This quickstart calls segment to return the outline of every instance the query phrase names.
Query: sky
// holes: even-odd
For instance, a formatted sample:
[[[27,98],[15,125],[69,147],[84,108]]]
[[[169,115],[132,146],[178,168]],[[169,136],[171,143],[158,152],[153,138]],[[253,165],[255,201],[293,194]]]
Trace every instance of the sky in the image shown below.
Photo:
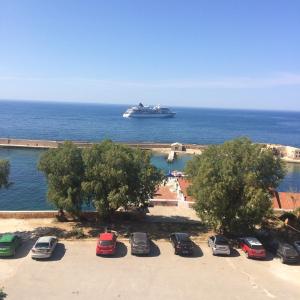
[[[184,0],[180,1],[174,0],[76,0],[0,0],[0,99],[75,102],[87,102],[133,104],[142,101],[147,104],[161,104],[173,106],[300,110],[300,0]]]

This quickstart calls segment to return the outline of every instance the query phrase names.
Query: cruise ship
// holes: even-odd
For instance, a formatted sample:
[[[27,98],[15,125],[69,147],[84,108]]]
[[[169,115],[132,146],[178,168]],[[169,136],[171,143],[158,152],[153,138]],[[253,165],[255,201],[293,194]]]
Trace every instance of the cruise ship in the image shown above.
[[[177,114],[176,113],[171,111],[169,108],[160,106],[161,105],[153,106],[145,106],[141,103],[139,103],[139,105],[131,107],[132,108],[127,109],[125,113],[123,115],[124,118],[168,118],[173,117]]]

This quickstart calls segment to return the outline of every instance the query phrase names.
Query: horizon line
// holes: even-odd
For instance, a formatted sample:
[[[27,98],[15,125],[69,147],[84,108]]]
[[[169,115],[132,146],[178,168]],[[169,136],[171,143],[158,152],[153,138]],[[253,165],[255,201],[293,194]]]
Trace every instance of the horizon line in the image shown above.
[[[126,106],[131,106],[135,104],[131,103],[110,103],[100,102],[89,100],[61,100],[33,99],[12,99],[0,98],[0,102],[23,102],[27,103],[56,104],[86,104],[103,105]],[[300,112],[300,110],[280,109],[252,108],[229,107],[222,107],[202,106],[198,106],[190,105],[192,106],[172,105],[173,106],[167,105],[162,105],[165,106],[169,107],[188,108],[203,109],[220,110],[233,110],[248,111],[252,111],[283,112],[292,112],[290,113]],[[155,104],[156,105],[159,103]]]

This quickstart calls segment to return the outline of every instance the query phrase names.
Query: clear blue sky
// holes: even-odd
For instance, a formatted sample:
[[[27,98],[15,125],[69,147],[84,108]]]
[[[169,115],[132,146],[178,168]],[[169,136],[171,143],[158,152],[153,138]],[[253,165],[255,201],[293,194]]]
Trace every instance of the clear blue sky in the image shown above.
[[[75,1],[59,0],[0,0],[0,99],[20,99],[93,102],[106,103],[134,103],[141,100],[149,104],[163,104],[175,106],[224,107],[244,108],[300,110],[300,0],[253,0],[249,1],[211,0],[186,1],[166,0],[106,1],[94,0]]]

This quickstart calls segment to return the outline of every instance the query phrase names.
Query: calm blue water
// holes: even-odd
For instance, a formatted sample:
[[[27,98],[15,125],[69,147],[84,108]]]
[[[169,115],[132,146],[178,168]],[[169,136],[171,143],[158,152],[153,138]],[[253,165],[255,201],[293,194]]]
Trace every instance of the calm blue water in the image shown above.
[[[257,142],[265,142],[292,145],[300,147],[300,112],[277,112],[181,108],[176,108],[177,116],[173,119],[147,119],[143,120],[125,119],[120,116],[127,107],[119,105],[66,104],[18,102],[0,102],[0,137],[39,139],[97,141],[107,138],[117,141],[138,141],[175,142],[207,144],[221,143],[226,140],[241,136],[247,136]],[[11,163],[11,180],[13,184],[7,189],[0,190],[0,210],[35,210],[51,208],[46,199],[47,186],[43,175],[37,171],[36,166],[42,150],[0,149],[0,158],[8,158]],[[280,190],[300,191],[300,165],[288,164],[288,174],[281,185]],[[182,170],[189,157],[184,157],[176,161],[171,165],[166,162],[164,156],[156,156],[152,158],[152,163],[166,171],[170,170]]]
[[[276,112],[241,110],[226,110],[191,108],[173,108],[178,113],[174,119],[123,119],[122,114],[128,106],[119,105],[73,104],[14,102],[0,101],[0,137],[39,139],[96,141],[107,138],[117,141],[133,141],[177,142],[204,144],[222,143],[226,140],[241,136],[247,136],[256,142],[264,142],[300,146],[300,112]]]

